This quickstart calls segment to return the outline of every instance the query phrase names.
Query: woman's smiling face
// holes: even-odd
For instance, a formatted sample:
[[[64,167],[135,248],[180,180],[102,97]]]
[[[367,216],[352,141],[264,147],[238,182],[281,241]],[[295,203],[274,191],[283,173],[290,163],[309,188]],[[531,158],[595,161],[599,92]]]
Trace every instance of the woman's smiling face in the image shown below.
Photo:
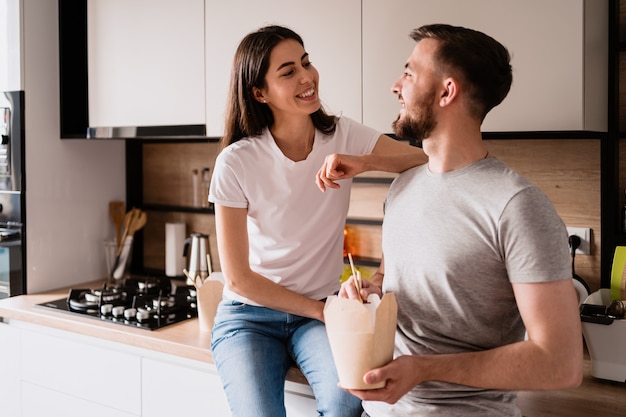
[[[301,44],[292,39],[286,39],[275,46],[270,55],[269,65],[265,80],[265,87],[254,91],[255,98],[263,103],[267,103],[276,117],[277,113],[290,113],[311,115],[321,107],[318,93],[319,73],[309,60],[309,56]]]

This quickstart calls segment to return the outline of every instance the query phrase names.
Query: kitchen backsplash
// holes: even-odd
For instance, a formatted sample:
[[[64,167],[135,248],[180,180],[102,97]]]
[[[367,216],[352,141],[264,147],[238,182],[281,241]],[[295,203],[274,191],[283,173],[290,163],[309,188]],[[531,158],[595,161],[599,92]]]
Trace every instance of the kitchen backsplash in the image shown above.
[[[592,229],[591,256],[576,256],[576,273],[584,278],[593,290],[600,288],[600,139],[533,139],[513,140],[486,140],[490,153],[499,158],[532,181],[546,193],[567,225],[574,227],[588,227]],[[146,205],[182,206],[189,207],[193,205],[192,169],[212,168],[219,149],[219,143],[157,143],[143,145],[144,201]],[[382,219],[382,206],[388,184],[381,182],[354,182],[349,217],[366,221],[348,224],[353,247],[362,258],[376,259],[380,257],[381,226],[377,223]],[[195,231],[209,234],[214,270],[220,270],[216,241],[213,215],[203,212],[188,212],[162,210],[148,211],[149,221],[144,230],[144,267],[164,270],[165,236],[165,222],[186,222],[188,234]],[[369,173],[366,177],[377,176]]]

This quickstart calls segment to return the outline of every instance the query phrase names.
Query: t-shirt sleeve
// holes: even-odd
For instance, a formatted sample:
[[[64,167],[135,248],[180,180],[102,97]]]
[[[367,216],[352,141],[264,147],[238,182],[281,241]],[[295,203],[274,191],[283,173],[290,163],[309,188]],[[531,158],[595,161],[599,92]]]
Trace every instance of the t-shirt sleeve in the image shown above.
[[[566,227],[553,206],[545,194],[535,187],[529,187],[522,190],[511,199],[504,210],[500,223],[500,234],[502,248],[510,281],[516,283],[553,281],[571,278],[571,270]]]
[[[346,128],[348,135],[346,154],[361,155],[371,153],[381,135],[381,133],[375,129],[362,124],[343,116],[339,121],[341,128]]]
[[[241,184],[236,167],[238,166],[235,154],[226,147],[217,157],[209,189],[209,201],[215,204],[236,208],[248,208],[248,202]]]

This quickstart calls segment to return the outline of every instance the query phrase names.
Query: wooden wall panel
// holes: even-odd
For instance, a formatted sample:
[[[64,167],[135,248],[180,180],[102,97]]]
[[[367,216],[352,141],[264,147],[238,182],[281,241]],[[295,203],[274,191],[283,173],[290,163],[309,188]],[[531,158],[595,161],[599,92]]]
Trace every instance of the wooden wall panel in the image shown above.
[[[193,206],[192,170],[197,169],[201,172],[204,167],[208,167],[212,171],[219,146],[218,142],[208,143],[186,143],[182,144],[172,143],[165,143],[144,144],[143,149],[143,175],[144,179],[143,190],[145,204],[184,206]]]
[[[576,255],[576,273],[584,278],[593,290],[600,287],[600,139],[583,140],[579,139],[537,140],[519,140],[487,140],[486,144],[491,154],[499,158],[532,181],[546,193],[567,225],[574,227],[588,227],[592,229],[591,256]],[[194,143],[190,144],[144,144],[144,197],[147,204],[182,206],[191,206],[191,172],[193,168],[212,167],[218,148],[218,143]],[[171,221],[186,222],[188,234],[195,231],[209,234],[215,270],[220,270],[215,237],[213,216],[209,214],[148,211],[149,220],[144,231],[144,263],[146,267],[164,269],[164,235],[165,223]],[[385,183],[358,183],[353,184],[352,201],[348,217],[375,220],[381,220],[383,213],[383,203],[388,187]],[[357,237],[358,255],[369,258],[379,258],[381,231],[380,226],[368,224],[362,225],[349,224]],[[377,177],[376,173],[368,177]],[[626,185],[626,178],[621,183]]]
[[[576,273],[584,279],[593,290],[600,288],[600,274],[601,256],[600,252],[601,233],[600,224],[601,220],[600,197],[600,140],[594,139],[586,140],[576,139],[570,140],[495,140],[485,141],[490,152],[537,185],[550,199],[567,226],[592,228],[591,255],[576,255],[575,259]]]
[[[153,211],[147,210],[148,221],[143,231],[144,241],[144,265],[146,268],[153,269],[165,270],[165,224],[168,222],[182,222],[186,224],[187,236],[194,232],[199,232],[209,235],[209,249],[211,253],[213,268],[216,272],[221,270],[219,261],[215,231],[214,215],[205,214],[176,212],[169,212]],[[183,247],[179,248],[182,254]]]
[[[375,220],[382,220],[383,216],[383,209],[384,201],[390,184],[382,183],[362,183],[356,182],[352,184],[351,197],[351,201],[348,213],[348,218]]]

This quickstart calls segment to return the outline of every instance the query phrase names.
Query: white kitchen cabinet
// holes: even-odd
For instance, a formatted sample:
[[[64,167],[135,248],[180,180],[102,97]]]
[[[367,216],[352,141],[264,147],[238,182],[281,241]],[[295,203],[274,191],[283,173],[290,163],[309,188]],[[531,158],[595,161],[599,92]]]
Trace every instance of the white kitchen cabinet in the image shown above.
[[[115,345],[99,342],[94,338],[91,344],[87,339],[70,334],[55,332],[49,332],[44,329],[33,328],[32,330],[21,329],[21,376],[26,398],[37,393],[44,393],[48,403],[22,401],[26,416],[45,415],[48,409],[70,410],[83,403],[80,409],[85,413],[76,415],[87,415],[85,406],[93,405],[94,409],[103,410],[103,415],[127,415],[141,415],[141,387],[140,357],[115,349]],[[26,407],[33,412],[26,413]],[[52,413],[51,415],[64,415]]]
[[[138,414],[132,414],[76,397],[69,393],[60,392],[53,389],[43,387],[32,383],[24,382],[22,385],[22,414],[7,414],[7,416],[35,417],[48,416],[79,417],[138,417]]]
[[[206,3],[206,109],[207,131],[209,136],[222,136],[224,120],[224,113],[228,91],[231,67],[236,47],[245,35],[267,24],[278,24],[289,27],[302,36],[307,51],[310,55],[311,61],[320,73],[319,94],[326,109],[333,113],[341,113],[356,120],[361,121],[361,0],[320,0],[313,3],[305,3],[283,0],[274,0],[259,2],[253,2],[245,0],[213,0]]]
[[[229,416],[230,412],[225,394],[220,380],[214,365],[193,361],[186,365],[186,361],[166,362],[143,358],[142,363],[142,381],[143,415],[153,417],[189,416],[196,415]]]
[[[142,363],[142,396],[143,406],[142,415],[152,417],[170,417],[174,415],[195,415],[204,413],[208,415],[225,417],[231,415],[226,395],[223,390],[221,381],[214,365],[195,361],[171,359],[167,361],[148,359],[143,358]],[[286,382],[285,403],[288,417],[308,417],[316,415],[316,404],[309,387],[301,384]]]
[[[21,41],[22,21],[21,4],[20,0],[2,0],[0,3],[0,92],[5,91],[14,91],[23,90],[22,85],[23,76],[22,72],[23,64],[22,66],[23,55],[21,49]]]
[[[88,64],[89,126],[146,126],[192,124],[205,124],[204,47],[204,0],[171,1],[167,0],[88,0]]]
[[[317,411],[316,402],[313,396],[310,386],[306,385],[298,384],[288,381],[285,383],[285,405],[287,417],[309,417],[317,415]]]
[[[214,364],[74,333],[16,321],[9,325],[0,323],[0,403],[10,416],[37,417],[44,415],[76,417],[87,415],[98,417],[170,417],[174,415],[196,415],[229,416],[230,412],[220,379]],[[287,381],[285,402],[288,417],[306,417],[316,414],[316,405],[309,385]]]
[[[487,33],[507,46],[511,52],[514,81],[508,97],[487,116],[483,126],[485,131],[529,131],[580,130],[607,131],[608,76],[607,68],[608,22],[608,6],[606,0],[532,0],[522,1],[480,0],[363,0],[363,122],[388,132],[400,109],[397,99],[389,90],[403,71],[404,65],[415,44],[409,36],[412,29],[429,23],[445,23],[469,27]]]
[[[0,405],[2,409],[2,415],[11,416],[21,416],[20,400],[21,394],[19,361],[20,357],[20,339],[19,330],[5,324],[0,321]]]

